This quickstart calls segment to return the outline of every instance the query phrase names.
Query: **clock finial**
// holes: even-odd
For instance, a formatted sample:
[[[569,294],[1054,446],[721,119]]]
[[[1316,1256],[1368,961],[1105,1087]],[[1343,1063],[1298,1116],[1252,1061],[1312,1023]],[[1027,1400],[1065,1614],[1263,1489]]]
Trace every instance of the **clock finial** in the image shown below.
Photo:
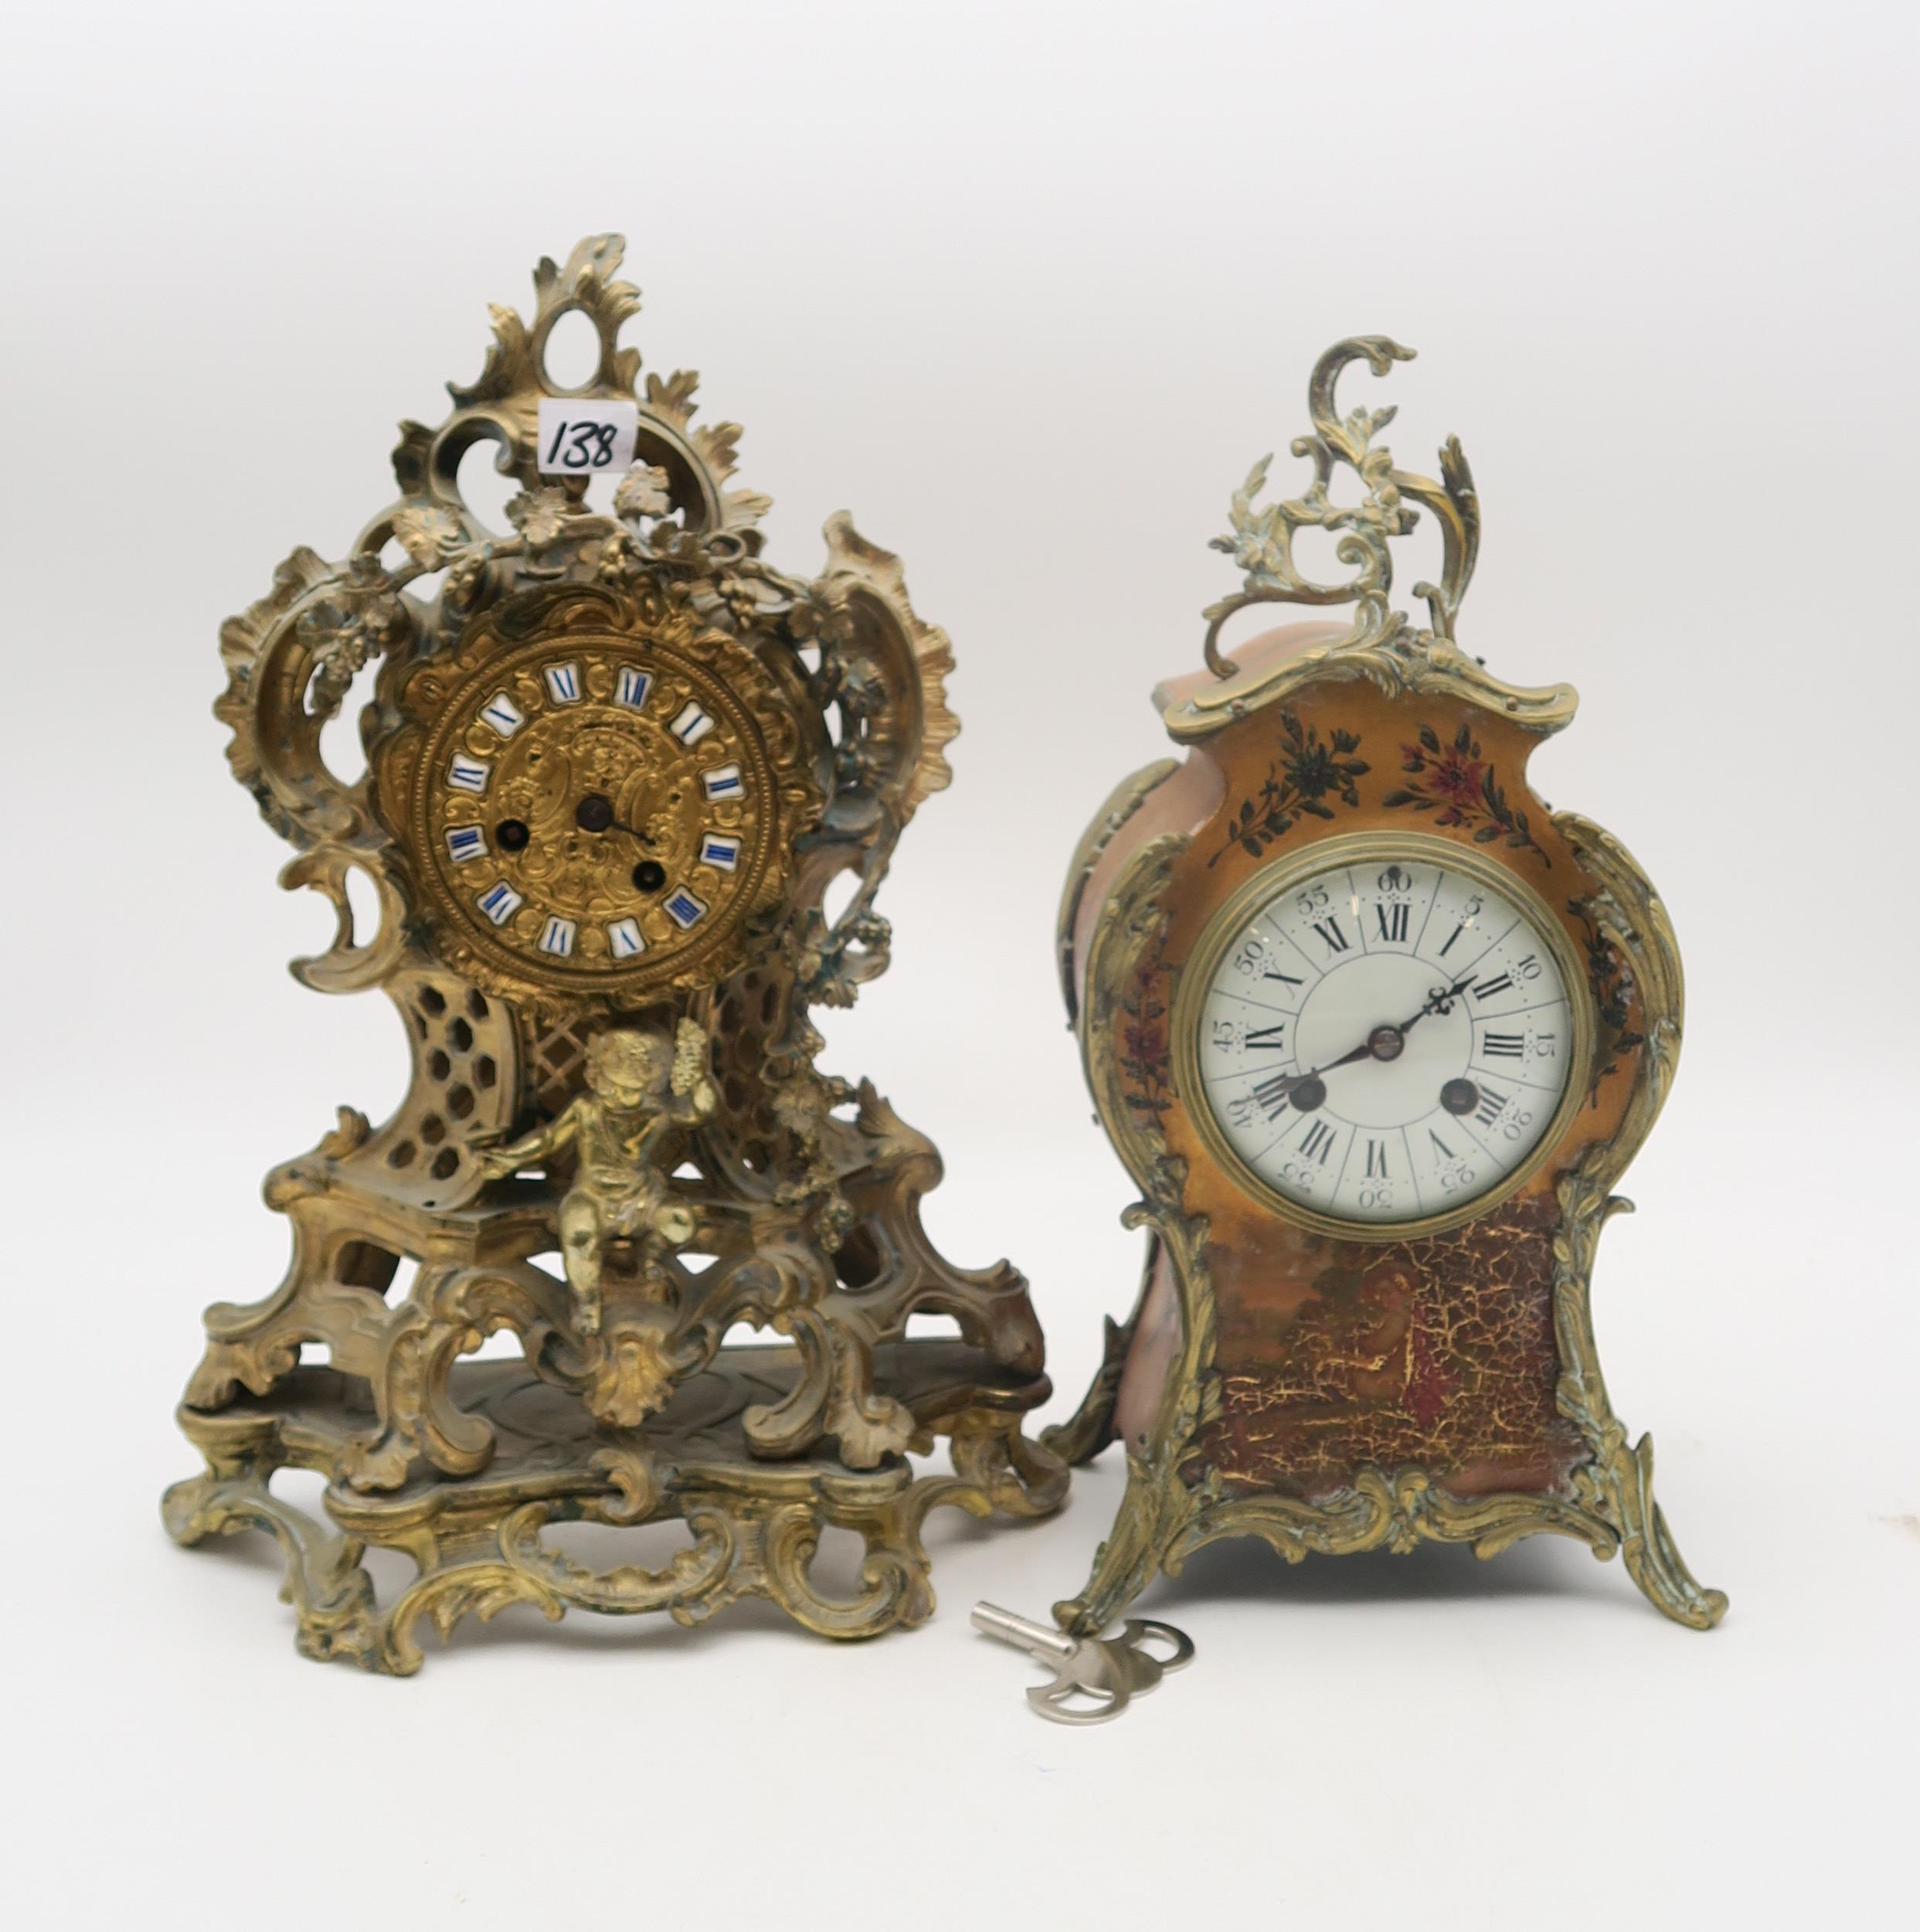
[[[1347,363],[1364,358],[1377,377],[1416,353],[1382,335],[1344,338],[1321,355],[1310,378],[1308,401],[1311,431],[1293,441],[1290,453],[1312,461],[1313,479],[1301,497],[1256,507],[1273,457],[1262,457],[1232,498],[1230,532],[1211,540],[1211,546],[1232,554],[1245,572],[1243,588],[1208,607],[1204,653],[1208,668],[1224,679],[1239,668],[1218,652],[1218,635],[1227,619],[1245,607],[1267,602],[1357,606],[1348,644],[1376,644],[1408,628],[1408,618],[1388,605],[1392,578],[1390,541],[1412,530],[1418,519],[1415,503],[1431,508],[1441,525],[1443,553],[1440,583],[1413,587],[1429,607],[1429,638],[1452,642],[1455,619],[1473,567],[1479,535],[1479,509],[1470,470],[1457,437],[1449,437],[1440,451],[1440,481],[1397,468],[1388,451],[1372,440],[1398,413],[1392,404],[1376,411],[1358,407],[1341,420],[1334,400],[1337,379]],[[1294,532],[1309,527],[1339,532],[1337,556],[1355,573],[1344,582],[1320,583],[1297,568],[1292,551]],[[1327,490],[1337,463],[1353,469],[1366,488],[1360,504],[1344,506],[1330,502]]]

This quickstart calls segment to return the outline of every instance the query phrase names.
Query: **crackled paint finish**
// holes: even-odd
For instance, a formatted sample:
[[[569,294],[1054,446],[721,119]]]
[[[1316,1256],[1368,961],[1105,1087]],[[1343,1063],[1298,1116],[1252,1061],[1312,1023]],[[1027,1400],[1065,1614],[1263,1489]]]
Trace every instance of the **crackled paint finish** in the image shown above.
[[[1164,900],[1168,909],[1122,995],[1119,1055],[1126,1105],[1186,1168],[1182,1210],[1208,1223],[1205,1257],[1217,1307],[1219,1417],[1201,1434],[1198,1461],[1230,1485],[1316,1496],[1337,1489],[1364,1466],[1421,1465],[1458,1495],[1561,1489],[1583,1452],[1578,1434],[1556,1412],[1552,1284],[1556,1182],[1619,1124],[1643,1042],[1637,993],[1626,964],[1599,936],[1585,903],[1597,886],[1524,776],[1538,733],[1454,699],[1387,696],[1363,679],[1317,683],[1277,709],[1255,713],[1200,743],[1157,784],[1102,850],[1082,893],[1073,934],[1079,967],[1107,887],[1148,841],[1171,832],[1190,835]],[[1405,1240],[1346,1240],[1293,1225],[1243,1191],[1208,1148],[1177,1087],[1171,1019],[1184,965],[1214,913],[1251,876],[1320,840],[1401,829],[1438,836],[1498,861],[1541,900],[1587,968],[1586,984],[1569,990],[1593,1002],[1596,1046],[1583,1103],[1519,1192],[1464,1226]],[[1115,1431],[1135,1446],[1144,1438],[1177,1348],[1178,1317],[1170,1283],[1149,1295],[1120,1385]],[[1301,624],[1239,651],[1242,663],[1313,647],[1330,627]],[[1409,801],[1421,784],[1438,802],[1429,810]]]

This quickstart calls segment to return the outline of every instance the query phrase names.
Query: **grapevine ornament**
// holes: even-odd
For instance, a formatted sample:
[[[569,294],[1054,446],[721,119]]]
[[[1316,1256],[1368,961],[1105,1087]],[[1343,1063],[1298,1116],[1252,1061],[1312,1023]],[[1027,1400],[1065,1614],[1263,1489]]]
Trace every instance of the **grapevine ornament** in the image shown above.
[[[498,308],[486,366],[437,428],[406,423],[393,460],[399,493],[335,563],[296,549],[264,598],[222,630],[231,766],[294,855],[281,883],[321,892],[336,912],[335,943],[293,971],[316,991],[382,991],[398,1009],[412,1054],[406,1097],[380,1125],[349,1107],[314,1148],[273,1170],[265,1192],[291,1227],[291,1266],[264,1300],[214,1304],[178,1419],[207,1468],[167,1492],[166,1526],[181,1543],[259,1528],[280,1543],[301,1651],[404,1675],[422,1661],[418,1632],[519,1604],[702,1620],[744,1594],[767,1597],[810,1631],[849,1638],[924,1621],[933,1604],[920,1526],[935,1505],[1031,1517],[1062,1500],[1065,1466],[1022,1434],[1022,1418],[1049,1395],[1039,1325],[1015,1269],[957,1269],[926,1239],[918,1202],[941,1176],[937,1151],[872,1088],[819,1072],[811,1007],[846,1005],[888,964],[889,927],[873,903],[899,837],[920,802],[948,783],[947,638],[913,614],[899,562],[834,516],[820,576],[789,577],[762,560],[763,495],[731,487],[738,427],[694,425],[694,375],[648,376],[618,338],[639,297],[614,277],[622,244],[603,236],[538,267],[533,321]],[[584,1569],[544,1539],[555,1522],[683,1523],[688,1542],[662,1568]],[[460,490],[461,460],[481,444],[518,484],[503,532],[486,529]],[[562,389],[544,366],[552,328],[583,314],[600,341],[592,380]],[[351,781],[327,765],[321,733],[373,670],[359,723],[369,770]],[[813,1559],[827,1526],[856,1533],[865,1555],[850,1589],[821,1582]],[[360,1560],[369,1544],[403,1552],[418,1574],[386,1603]],[[325,1476],[324,1519],[293,1507],[271,1485],[284,1467]],[[949,1443],[953,1473],[919,1477],[907,1457]],[[919,1311],[952,1318],[957,1337],[909,1335]],[[378,906],[364,930],[347,891],[357,872]],[[844,873],[855,887],[835,919],[824,895]]]

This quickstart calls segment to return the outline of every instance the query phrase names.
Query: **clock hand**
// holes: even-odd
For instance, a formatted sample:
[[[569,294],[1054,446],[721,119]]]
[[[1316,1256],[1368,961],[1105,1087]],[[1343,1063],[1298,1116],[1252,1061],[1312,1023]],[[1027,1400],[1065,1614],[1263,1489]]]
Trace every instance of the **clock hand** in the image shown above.
[[[1342,1056],[1297,1075],[1278,1077],[1277,1086],[1269,1083],[1265,1090],[1273,1093],[1277,1101],[1295,1097],[1320,1083],[1321,1076],[1327,1071],[1367,1056],[1372,1049],[1369,1041]],[[1320,1105],[1324,1097],[1324,1086],[1318,1097],[1298,1102],[1302,1111],[1310,1111]]]
[[[1453,985],[1432,989],[1416,1014],[1398,1025],[1382,1025],[1371,1030],[1366,1039],[1348,1053],[1300,1075],[1285,1078],[1281,1090],[1283,1096],[1291,1095],[1300,1087],[1318,1080],[1325,1072],[1368,1058],[1385,1061],[1397,1058],[1404,1046],[1405,1036],[1418,1021],[1428,1015],[1446,1010],[1471,982],[1470,975]]]
[[[615,818],[611,802],[602,794],[594,792],[583,798],[575,808],[575,822],[583,829],[596,834],[610,830],[623,832],[644,846],[651,847],[654,842],[651,837]]]

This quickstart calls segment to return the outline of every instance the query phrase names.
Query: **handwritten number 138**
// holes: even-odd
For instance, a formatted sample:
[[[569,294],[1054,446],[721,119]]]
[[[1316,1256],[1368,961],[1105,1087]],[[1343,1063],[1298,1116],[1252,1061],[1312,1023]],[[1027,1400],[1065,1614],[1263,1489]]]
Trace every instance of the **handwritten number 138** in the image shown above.
[[[610,466],[617,427],[614,423],[562,421],[558,425],[546,456],[547,466],[576,469],[598,469]]]

